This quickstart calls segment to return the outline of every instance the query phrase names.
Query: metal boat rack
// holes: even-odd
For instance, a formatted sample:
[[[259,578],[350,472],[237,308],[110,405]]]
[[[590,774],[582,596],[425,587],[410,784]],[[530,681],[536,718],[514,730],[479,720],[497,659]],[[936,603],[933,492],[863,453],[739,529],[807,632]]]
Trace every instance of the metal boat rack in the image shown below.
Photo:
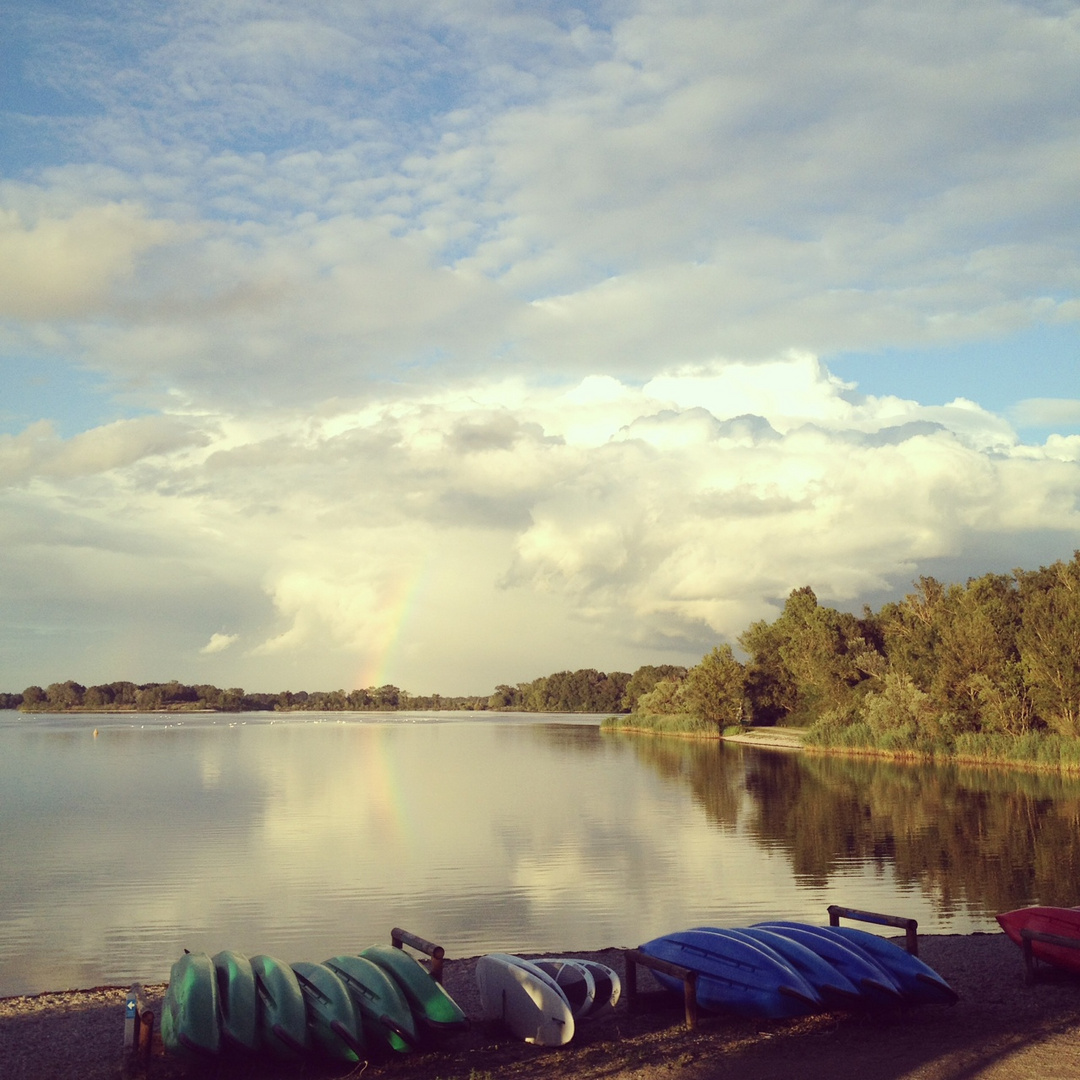
[[[639,1005],[637,978],[637,967],[641,966],[666,974],[682,981],[684,990],[685,1022],[688,1030],[696,1029],[698,1019],[698,1009],[696,991],[698,972],[688,968],[651,956],[638,949],[625,950],[627,1004],[632,1013]],[[875,924],[896,927],[905,930],[907,951],[912,955],[918,955],[917,919],[883,914],[835,905],[830,905],[827,909],[830,925],[838,927],[841,918]],[[1037,935],[1042,939],[1048,935]]]

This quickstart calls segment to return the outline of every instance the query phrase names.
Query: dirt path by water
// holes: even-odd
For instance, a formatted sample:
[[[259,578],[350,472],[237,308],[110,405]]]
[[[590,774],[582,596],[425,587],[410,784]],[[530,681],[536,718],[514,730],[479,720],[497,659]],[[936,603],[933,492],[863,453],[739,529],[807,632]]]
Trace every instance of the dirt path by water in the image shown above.
[[[632,1015],[623,1003],[600,1019],[582,1024],[569,1047],[547,1052],[515,1041],[496,1025],[477,1020],[470,1029],[425,1052],[369,1063],[363,1077],[409,1080],[491,1080],[497,1078],[573,1078],[577,1080],[700,1080],[716,1077],[750,1080],[1072,1080],[1080,1079],[1080,979],[1048,968],[1036,986],[1024,986],[1020,951],[1000,933],[963,936],[923,936],[919,955],[949,981],[962,997],[957,1006],[913,1008],[885,1016],[831,1014],[795,1022],[753,1023],[714,1016],[704,1018],[695,1032],[685,1030],[680,1005],[663,994],[643,993],[640,1010]],[[121,1074],[124,987],[0,1000],[0,1076],[7,1080],[113,1080]],[[193,1073],[227,1079],[343,1076],[344,1070],[325,1072],[260,1063]],[[480,1016],[473,978],[474,959],[448,960],[444,977],[448,989],[472,1017]],[[188,1074],[156,1048],[149,1075],[157,1080],[173,1080]],[[622,952],[607,950],[592,955],[624,971]],[[149,988],[152,1002],[159,1006],[163,985]],[[641,988],[649,991],[651,981],[643,974]]]

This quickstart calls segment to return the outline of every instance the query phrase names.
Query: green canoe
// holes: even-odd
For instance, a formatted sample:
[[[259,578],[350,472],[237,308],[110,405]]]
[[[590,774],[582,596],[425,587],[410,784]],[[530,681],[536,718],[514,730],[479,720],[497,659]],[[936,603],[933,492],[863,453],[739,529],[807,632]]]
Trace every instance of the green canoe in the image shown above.
[[[338,956],[326,961],[326,965],[343,980],[360,1013],[368,1042],[385,1044],[397,1052],[407,1052],[419,1042],[415,1021],[406,999],[395,981],[373,962],[358,956]]]
[[[467,1019],[464,1012],[447,992],[415,958],[396,947],[385,945],[373,945],[363,951],[360,955],[376,964],[392,977],[402,991],[416,1018],[434,1029],[450,1029],[467,1025]]]
[[[257,1021],[257,997],[254,973],[250,962],[245,955],[225,949],[212,957],[217,982],[220,1025],[224,1047],[233,1047],[252,1052],[258,1050],[260,1045]]]
[[[303,1055],[307,1049],[307,1018],[304,997],[295,974],[289,966],[272,957],[257,954],[250,961],[254,975],[258,1001],[258,1024],[261,1046],[277,1056],[290,1059]]]
[[[172,965],[169,983],[163,1005],[160,1028],[163,1044],[167,1051],[192,1059],[200,1059],[219,1053],[221,1042],[217,984],[213,962],[206,953],[185,953]]]
[[[364,1040],[362,1022],[347,988],[339,976],[325,965],[303,962],[292,965],[306,1003],[309,1043],[327,1057],[336,1061],[356,1063],[364,1059]]]

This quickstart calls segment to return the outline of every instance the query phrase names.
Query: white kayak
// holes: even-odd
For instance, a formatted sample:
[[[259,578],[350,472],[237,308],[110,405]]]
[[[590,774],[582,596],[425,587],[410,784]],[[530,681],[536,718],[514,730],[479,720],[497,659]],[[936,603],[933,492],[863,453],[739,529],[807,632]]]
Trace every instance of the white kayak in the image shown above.
[[[574,1017],[566,997],[552,978],[530,961],[509,954],[491,953],[479,958],[476,967],[476,977],[485,1018],[502,1021],[517,1038],[536,1045],[553,1047],[567,1044],[574,1036]]]
[[[588,1014],[594,1006],[596,995],[596,985],[592,973],[583,963],[571,958],[541,958],[533,961],[539,968],[554,979],[568,1001],[575,1019],[579,1020]]]

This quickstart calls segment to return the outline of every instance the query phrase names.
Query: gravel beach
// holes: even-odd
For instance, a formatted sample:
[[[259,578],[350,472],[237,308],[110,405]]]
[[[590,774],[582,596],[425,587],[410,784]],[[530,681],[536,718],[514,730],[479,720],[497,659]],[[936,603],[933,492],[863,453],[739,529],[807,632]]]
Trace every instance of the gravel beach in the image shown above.
[[[571,1077],[583,1080],[652,1080],[730,1076],[745,1080],[1027,1080],[1074,1080],[1080,1076],[1080,979],[1044,966],[1037,984],[1024,986],[1021,953],[1003,934],[921,936],[920,956],[948,980],[962,1000],[954,1007],[926,1006],[881,1016],[829,1014],[792,1022],[748,1022],[715,1015],[703,1017],[696,1031],[686,1031],[679,1002],[655,991],[647,972],[641,971],[639,1009],[631,1015],[625,1001],[599,1018],[580,1025],[572,1043],[560,1050],[542,1050],[513,1040],[499,1026],[480,1020],[473,974],[476,959],[447,959],[444,985],[475,1021],[469,1029],[426,1051],[369,1062],[362,1075],[420,1080],[484,1080],[496,1077]],[[7,1080],[112,1080],[124,1074],[122,1043],[126,986],[0,999],[0,1076]],[[209,1074],[220,1078],[344,1076],[348,1071],[280,1066],[270,1061],[189,1070],[164,1055],[157,1039],[149,1070],[158,1080]],[[625,972],[621,949],[578,954],[593,957]],[[146,986],[152,1007],[159,1011],[165,985]]]

